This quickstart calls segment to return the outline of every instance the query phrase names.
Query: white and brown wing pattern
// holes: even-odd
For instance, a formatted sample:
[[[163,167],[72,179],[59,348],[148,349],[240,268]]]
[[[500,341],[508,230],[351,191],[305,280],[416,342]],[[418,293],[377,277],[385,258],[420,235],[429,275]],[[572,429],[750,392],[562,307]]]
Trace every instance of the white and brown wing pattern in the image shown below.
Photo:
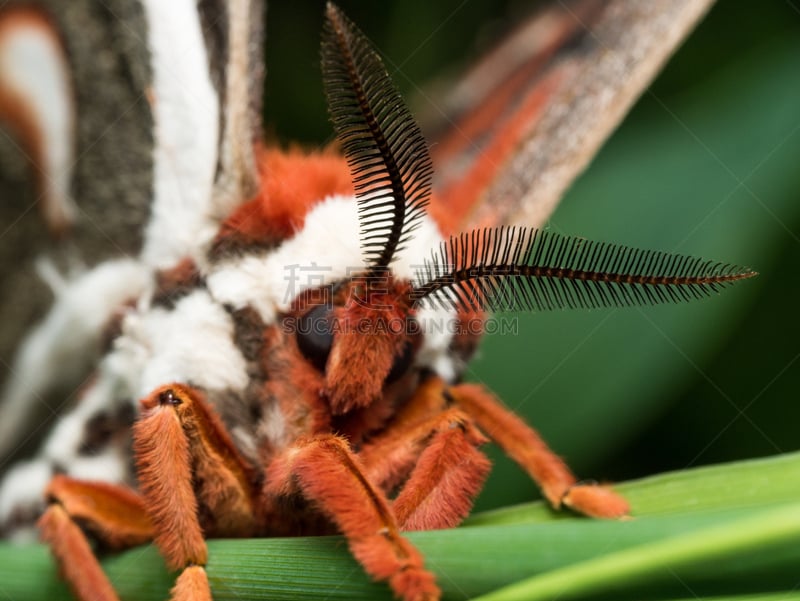
[[[713,4],[713,0],[657,0],[650,2],[630,1],[567,0],[548,4],[516,28],[454,84],[450,93],[423,117],[423,128],[431,141],[436,178],[434,183],[438,200],[448,209],[450,234],[474,227],[522,224],[539,228],[544,224],[573,180],[582,172],[666,62]]]
[[[255,191],[257,176],[252,144],[260,135],[263,6],[261,0],[174,0],[97,0],[12,2],[0,6],[0,227],[0,355],[3,365],[0,375],[0,456],[14,450],[33,415],[50,417],[88,373],[122,308],[154,283],[156,271],[186,256],[201,259],[221,220],[236,205]]]

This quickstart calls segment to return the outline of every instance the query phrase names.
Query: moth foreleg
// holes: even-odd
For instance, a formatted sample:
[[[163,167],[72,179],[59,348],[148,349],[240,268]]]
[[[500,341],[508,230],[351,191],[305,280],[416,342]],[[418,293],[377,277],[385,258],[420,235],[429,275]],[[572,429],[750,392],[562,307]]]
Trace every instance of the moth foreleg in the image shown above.
[[[352,553],[369,575],[379,580],[387,580],[396,595],[406,601],[432,601],[439,598],[440,593],[432,574],[424,569],[422,556],[402,535],[385,495],[368,479],[360,462],[343,438],[332,435],[321,435],[300,440],[270,463],[267,474],[266,494],[273,497],[282,497],[300,494],[318,508],[334,523],[346,538]]]
[[[503,406],[497,398],[482,386],[474,384],[460,384],[449,389],[449,393],[464,410],[473,417],[483,432],[492,439],[538,483],[544,495],[555,509],[565,506],[588,516],[602,518],[618,518],[626,515],[629,510],[628,502],[612,490],[600,486],[579,484],[563,460],[552,452],[538,434],[521,419]]]
[[[171,601],[210,601],[212,597],[206,573],[207,551],[204,535],[235,536],[251,536],[255,530],[252,481],[246,465],[236,451],[221,422],[206,405],[200,393],[188,387],[175,384],[158,389],[142,401],[143,413],[133,430],[133,448],[141,490],[154,525],[155,541],[171,570],[181,571],[171,592]],[[201,507],[204,520],[200,521]]]
[[[79,601],[118,601],[117,596],[89,544],[84,529],[107,548],[118,550],[138,545],[152,539],[154,530],[141,500],[135,493],[121,486],[75,480],[64,476],[56,476],[49,485],[46,494],[49,504],[38,523],[42,539],[50,546],[63,576]]]

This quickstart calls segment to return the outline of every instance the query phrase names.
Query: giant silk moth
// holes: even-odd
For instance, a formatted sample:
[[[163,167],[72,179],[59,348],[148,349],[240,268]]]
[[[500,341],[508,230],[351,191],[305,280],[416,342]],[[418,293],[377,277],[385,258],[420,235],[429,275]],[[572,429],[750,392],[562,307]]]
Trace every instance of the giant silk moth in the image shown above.
[[[101,358],[75,407],[56,426],[40,457],[8,474],[7,529],[19,526],[44,509],[41,526],[78,598],[115,598],[75,523],[113,549],[155,539],[169,566],[179,572],[174,599],[207,598],[205,537],[343,533],[364,569],[404,599],[438,599],[437,584],[401,531],[454,526],[465,517],[489,467],[478,447],[491,436],[537,480],[549,502],[599,518],[626,515],[626,502],[607,487],[580,484],[538,436],[481,387],[456,382],[477,341],[484,311],[643,305],[702,297],[753,273],[745,268],[684,256],[595,242],[535,229],[671,48],[705,9],[704,2],[668,3],[652,7],[651,25],[663,38],[642,66],[604,107],[604,94],[577,101],[567,120],[547,110],[547,100],[566,82],[577,86],[583,63],[570,56],[552,63],[552,48],[573,45],[579,58],[586,32],[576,25],[588,19],[609,36],[626,27],[624,3],[575,2],[542,45],[523,51],[515,67],[493,83],[512,103],[509,119],[492,114],[491,90],[467,108],[463,123],[474,123],[476,145],[444,134],[433,153],[366,37],[333,5],[327,7],[321,59],[327,99],[342,158],[332,151],[313,154],[264,148],[258,138],[260,9],[257,2],[235,1],[200,5],[143,3],[129,13],[130,23],[145,23],[152,41],[150,66],[127,74],[139,93],[126,109],[144,112],[155,128],[153,149],[132,171],[153,174],[146,183],[132,181],[122,197],[131,201],[112,235],[133,258],[108,258],[64,285],[65,293],[20,350],[20,372],[65,359],[38,384],[37,395],[84,372],[94,349]],[[17,31],[27,32],[54,65],[56,85],[69,88],[58,25],[78,17],[25,6],[2,13],[5,49],[12,53]],[[89,227],[74,215],[106,215],[110,207],[75,208],[64,189],[43,189],[45,223],[56,233]],[[603,108],[583,138],[546,158],[525,143],[526,131],[572,128],[571,119],[590,119]],[[46,130],[35,110],[17,116],[24,141],[35,150],[69,130],[74,106],[65,100],[63,123]],[[81,337],[62,337],[87,297],[102,297]],[[7,414],[21,422],[31,390],[12,382]],[[527,162],[560,176],[537,180],[519,174],[518,156]],[[24,77],[8,80],[6,98],[27,100]],[[597,62],[597,78],[615,79],[620,65]],[[48,174],[63,159],[33,153]],[[123,45],[118,64],[138,64]],[[512,44],[486,59],[507,61]],[[546,11],[530,28],[559,17]],[[199,51],[170,53],[170,43]],[[17,496],[14,483],[25,480],[28,487]],[[136,479],[137,491],[119,487]],[[647,35],[623,43],[628,50]],[[36,501],[46,488],[47,507]],[[136,195],[153,196],[144,207]]]

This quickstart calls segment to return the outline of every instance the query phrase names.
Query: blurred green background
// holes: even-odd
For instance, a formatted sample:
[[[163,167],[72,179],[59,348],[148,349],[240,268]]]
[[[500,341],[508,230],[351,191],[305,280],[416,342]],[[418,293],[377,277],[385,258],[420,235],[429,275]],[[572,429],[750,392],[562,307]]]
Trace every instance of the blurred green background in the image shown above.
[[[775,454],[800,448],[800,320],[797,315],[800,298],[800,27],[800,3],[778,0],[755,4],[744,0],[722,0],[676,55],[564,201],[548,225],[557,231],[636,246],[682,252],[751,266],[762,274],[712,299],[688,305],[638,309],[528,315],[520,317],[517,335],[488,337],[467,375],[493,388],[513,410],[525,415],[582,476],[616,480],[722,461]],[[372,3],[341,0],[340,5],[381,50],[396,82],[418,112],[425,109],[420,92],[436,77],[459,70],[531,8],[532,3],[473,0],[434,3],[418,0]],[[318,144],[330,139],[318,68],[318,43],[322,11],[321,2],[270,3],[268,19],[265,125],[272,140]],[[496,451],[491,451],[497,466],[478,504],[481,509],[536,497],[534,485]]]

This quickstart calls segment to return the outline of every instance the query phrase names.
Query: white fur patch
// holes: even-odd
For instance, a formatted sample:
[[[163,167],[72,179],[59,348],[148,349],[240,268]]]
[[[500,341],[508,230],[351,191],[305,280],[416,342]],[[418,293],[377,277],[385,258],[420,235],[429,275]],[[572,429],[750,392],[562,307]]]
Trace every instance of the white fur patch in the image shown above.
[[[446,381],[453,382],[458,375],[459,370],[449,350],[453,337],[453,329],[456,325],[455,311],[438,307],[434,308],[425,307],[418,312],[417,317],[424,333],[424,341],[415,358],[415,364],[432,370]]]
[[[249,305],[256,309],[265,323],[274,323],[277,312],[287,310],[295,296],[305,290],[334,282],[364,268],[359,245],[358,222],[353,197],[333,196],[318,204],[307,214],[304,228],[277,249],[258,255],[250,255],[228,261],[213,269],[207,280],[208,287],[215,299],[239,309]]]
[[[210,78],[208,59],[195,0],[144,0],[143,5],[147,14],[153,73],[152,99],[156,144],[154,150],[154,195],[151,220],[148,225],[142,257],[150,265],[159,268],[168,267],[187,256],[200,260],[199,252],[214,237],[218,225],[213,217],[212,194],[214,177],[218,155],[219,129],[219,100]]]
[[[123,484],[130,481],[131,475],[128,467],[130,459],[130,454],[127,448],[119,445],[114,445],[108,447],[103,453],[96,455],[76,457],[68,466],[68,475],[77,479],[89,481],[98,481]]]

